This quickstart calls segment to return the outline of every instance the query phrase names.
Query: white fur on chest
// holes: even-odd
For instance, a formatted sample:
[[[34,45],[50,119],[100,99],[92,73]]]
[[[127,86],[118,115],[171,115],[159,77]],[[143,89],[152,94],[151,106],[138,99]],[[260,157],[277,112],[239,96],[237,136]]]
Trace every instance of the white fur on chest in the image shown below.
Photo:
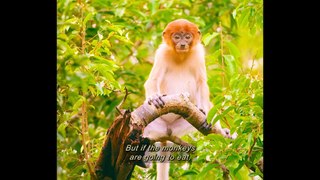
[[[161,89],[160,90],[161,94],[174,94],[188,92],[190,95],[190,99],[194,99],[195,95],[196,80],[195,77],[190,75],[190,73],[183,73],[183,71],[179,73],[172,72],[168,71],[164,79],[161,83],[160,85]],[[189,70],[184,70],[187,71]]]

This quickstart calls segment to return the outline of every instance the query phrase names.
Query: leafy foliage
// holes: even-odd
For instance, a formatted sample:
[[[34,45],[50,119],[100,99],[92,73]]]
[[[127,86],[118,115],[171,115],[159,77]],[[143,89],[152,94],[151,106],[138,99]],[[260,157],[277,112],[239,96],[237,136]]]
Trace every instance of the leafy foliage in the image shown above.
[[[117,114],[116,107],[124,97],[126,87],[130,95],[121,108],[128,109],[134,109],[144,102],[144,91],[143,84],[146,80],[151,69],[154,53],[161,41],[161,33],[167,23],[178,18],[185,18],[195,23],[200,27],[202,34],[202,41],[206,48],[206,55],[208,82],[214,107],[210,111],[207,119],[213,123],[220,120],[223,127],[230,128],[231,133],[238,132],[238,137],[234,140],[226,139],[214,134],[206,136],[196,133],[182,137],[188,142],[197,146],[193,160],[189,162],[171,163],[170,174],[171,179],[223,179],[223,170],[217,162],[225,165],[233,179],[248,179],[252,176],[264,176],[255,165],[263,155],[263,83],[262,64],[263,4],[262,0],[219,0],[215,1],[207,0],[196,1],[192,0],[170,0],[136,1],[120,0],[116,1],[94,0],[89,1],[79,0],[57,0],[57,7],[57,125],[58,179],[90,179],[88,162],[94,163],[99,153],[105,133]],[[145,169],[136,167],[132,179],[155,179],[156,172],[155,168]]]

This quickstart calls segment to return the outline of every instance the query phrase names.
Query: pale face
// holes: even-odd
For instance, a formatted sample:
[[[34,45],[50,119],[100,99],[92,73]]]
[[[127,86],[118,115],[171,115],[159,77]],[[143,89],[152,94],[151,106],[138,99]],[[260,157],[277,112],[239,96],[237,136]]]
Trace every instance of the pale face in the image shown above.
[[[172,34],[171,39],[174,44],[175,50],[180,53],[182,53],[189,52],[191,44],[193,39],[193,35],[191,33],[187,32],[177,32]]]

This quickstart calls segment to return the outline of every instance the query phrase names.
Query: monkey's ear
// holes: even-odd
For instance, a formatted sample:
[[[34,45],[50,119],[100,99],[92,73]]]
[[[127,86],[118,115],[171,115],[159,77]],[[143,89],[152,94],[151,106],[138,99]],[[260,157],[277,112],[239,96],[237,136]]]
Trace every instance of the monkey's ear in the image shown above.
[[[201,33],[198,29],[198,33],[200,36]]]
[[[165,31],[163,31],[162,34],[163,37],[165,35]]]

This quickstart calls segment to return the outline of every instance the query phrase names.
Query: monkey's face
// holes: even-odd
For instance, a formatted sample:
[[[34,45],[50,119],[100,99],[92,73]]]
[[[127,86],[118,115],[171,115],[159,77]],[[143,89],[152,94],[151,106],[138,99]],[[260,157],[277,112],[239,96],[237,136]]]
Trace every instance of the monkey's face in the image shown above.
[[[163,32],[163,37],[164,41],[167,45],[175,50],[175,52],[180,53],[187,53],[191,51],[191,50],[196,44],[200,43],[200,36],[201,34],[197,26],[189,21],[184,19],[179,19],[169,23],[166,27]]]
[[[171,39],[174,45],[176,52],[180,53],[184,53],[189,52],[190,46],[193,40],[193,35],[191,33],[187,32],[177,32],[172,34]]]

